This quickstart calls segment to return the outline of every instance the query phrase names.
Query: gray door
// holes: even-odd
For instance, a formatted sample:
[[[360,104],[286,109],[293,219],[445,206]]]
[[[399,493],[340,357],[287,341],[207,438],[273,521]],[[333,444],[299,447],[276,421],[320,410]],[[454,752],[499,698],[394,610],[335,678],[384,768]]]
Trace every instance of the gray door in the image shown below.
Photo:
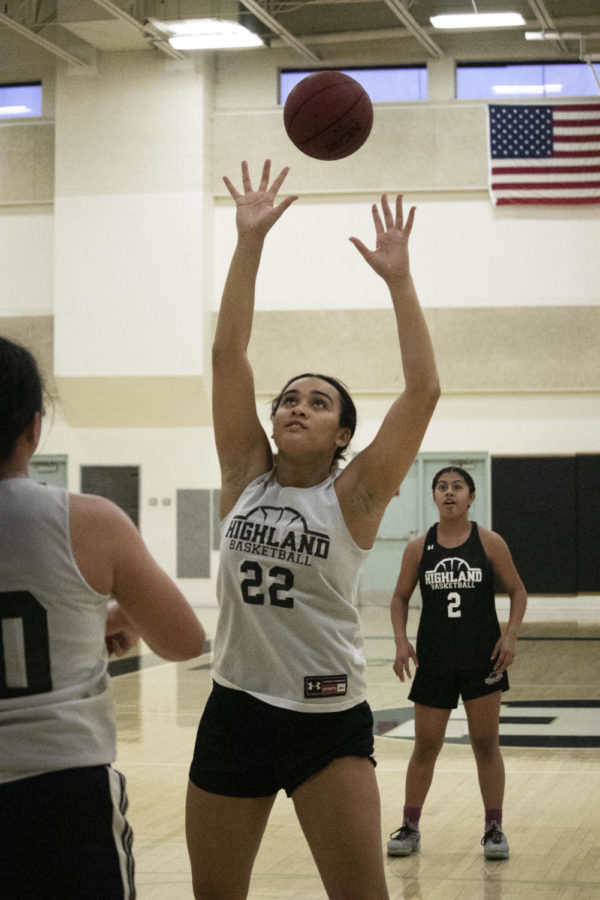
[[[177,578],[210,578],[211,546],[211,491],[206,489],[178,489],[177,494],[177,570]]]
[[[53,485],[66,488],[68,487],[67,476],[67,455],[34,455],[29,462],[28,470],[28,474],[31,479],[40,483]]]
[[[139,466],[81,466],[81,492],[102,496],[113,501],[130,517],[136,526],[139,524]]]
[[[416,461],[409,470],[400,488],[399,494],[392,498],[383,516],[372,551],[363,570],[360,589],[360,605],[388,605],[399,574],[403,552],[408,542],[417,536],[419,520],[419,489],[418,466]]]

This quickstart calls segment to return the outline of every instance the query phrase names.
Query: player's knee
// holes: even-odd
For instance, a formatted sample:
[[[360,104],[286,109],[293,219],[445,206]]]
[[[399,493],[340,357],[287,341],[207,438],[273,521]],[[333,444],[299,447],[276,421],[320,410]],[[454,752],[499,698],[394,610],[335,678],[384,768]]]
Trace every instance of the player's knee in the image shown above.
[[[443,740],[424,738],[420,738],[415,741],[412,760],[417,764],[430,764],[434,763],[438,756],[443,745]]]
[[[471,736],[471,743],[474,754],[477,760],[484,761],[492,760],[499,752],[499,739],[496,733]]]

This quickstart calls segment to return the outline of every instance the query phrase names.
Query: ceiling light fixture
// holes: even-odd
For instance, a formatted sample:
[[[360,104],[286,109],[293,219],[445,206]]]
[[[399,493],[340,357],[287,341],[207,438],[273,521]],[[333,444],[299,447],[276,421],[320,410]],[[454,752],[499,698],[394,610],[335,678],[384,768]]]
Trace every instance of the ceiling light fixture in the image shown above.
[[[525,20],[520,13],[510,12],[481,13],[474,12],[461,14],[443,14],[431,17],[430,22],[437,29],[466,29],[495,28],[525,25]]]
[[[563,88],[563,84],[544,84],[542,85],[493,85],[493,93],[500,95],[535,95],[556,94],[561,92]]]
[[[534,40],[538,41],[547,40],[583,40],[586,36],[581,33],[560,32],[550,31],[525,31],[525,40]],[[598,34],[588,34],[587,37],[590,38],[598,37]]]
[[[173,48],[183,50],[208,50],[249,48],[263,46],[263,40],[256,34],[235,21],[225,19],[209,18],[193,19],[166,21],[151,19],[151,24],[168,35],[168,42]]]

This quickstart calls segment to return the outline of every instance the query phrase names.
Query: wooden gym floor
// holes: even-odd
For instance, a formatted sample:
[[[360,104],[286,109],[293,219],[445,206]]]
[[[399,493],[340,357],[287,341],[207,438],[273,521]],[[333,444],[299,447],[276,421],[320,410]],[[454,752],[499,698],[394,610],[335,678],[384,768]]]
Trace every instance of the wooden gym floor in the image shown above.
[[[503,698],[501,731],[507,779],[503,824],[512,850],[509,861],[485,861],[482,854],[483,815],[473,756],[465,737],[465,717],[460,708],[453,714],[421,822],[421,852],[409,858],[385,859],[390,897],[429,900],[587,900],[600,897],[600,600],[593,609],[566,611],[577,598],[565,598],[562,610],[528,610],[520,639],[517,658],[510,671],[511,689]],[[138,900],[193,900],[184,833],[184,796],[197,723],[210,689],[210,655],[189,663],[164,663],[145,650],[112,664],[119,733],[117,767],[126,775],[130,802],[129,819],[133,828]],[[391,667],[394,649],[388,611],[380,607],[361,608],[368,664],[368,698],[375,715],[377,772],[382,802],[382,841],[401,824],[405,770],[412,748],[412,704],[407,701],[408,685],[397,681]],[[282,792],[277,798],[256,863],[248,897],[252,900],[326,900],[317,872],[290,803]],[[217,610],[209,608],[198,611],[211,639]],[[418,612],[411,612],[408,634],[415,635]],[[340,822],[340,844],[343,848],[343,826]]]

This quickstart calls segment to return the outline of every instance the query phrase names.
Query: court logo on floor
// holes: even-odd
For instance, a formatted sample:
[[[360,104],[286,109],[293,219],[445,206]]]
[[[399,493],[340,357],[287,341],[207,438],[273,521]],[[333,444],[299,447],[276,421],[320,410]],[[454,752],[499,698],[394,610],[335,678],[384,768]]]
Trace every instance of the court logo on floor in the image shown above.
[[[500,746],[585,748],[600,747],[600,700],[534,700],[530,701],[502,701],[500,720]],[[407,707],[373,710],[375,736],[409,741],[414,740],[414,709]],[[445,736],[445,743],[469,744],[466,710],[460,703],[458,708],[452,711]]]

